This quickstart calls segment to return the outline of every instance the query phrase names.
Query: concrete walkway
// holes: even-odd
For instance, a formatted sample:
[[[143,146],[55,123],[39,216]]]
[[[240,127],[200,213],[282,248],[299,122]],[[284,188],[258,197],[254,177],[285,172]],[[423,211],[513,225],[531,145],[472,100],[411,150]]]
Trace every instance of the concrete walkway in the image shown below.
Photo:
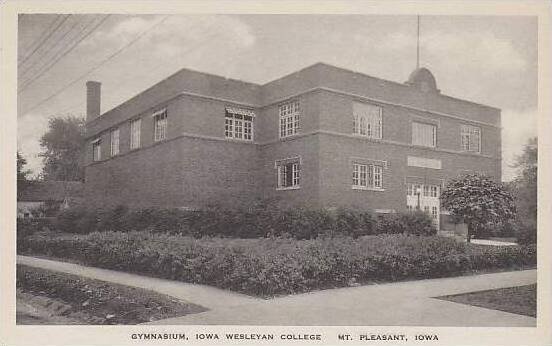
[[[80,275],[101,280],[149,289],[201,305],[210,309],[206,312],[153,322],[157,324],[266,325],[398,325],[421,326],[522,326],[533,327],[537,324],[535,318],[436,299],[432,297],[531,284],[537,281],[536,270],[529,270],[437,279],[422,280],[326,290],[288,296],[267,300],[255,298],[207,286],[190,284],[83,266],[22,256],[18,256],[18,263]]]
[[[191,302],[209,309],[217,309],[238,306],[255,301],[262,301],[260,299],[226,290],[219,289],[211,286],[193,284],[133,274],[124,272],[92,267],[87,267],[72,263],[55,261],[25,256],[17,255],[17,263],[19,264],[72,274],[99,280],[146,289],[169,295],[184,301]]]

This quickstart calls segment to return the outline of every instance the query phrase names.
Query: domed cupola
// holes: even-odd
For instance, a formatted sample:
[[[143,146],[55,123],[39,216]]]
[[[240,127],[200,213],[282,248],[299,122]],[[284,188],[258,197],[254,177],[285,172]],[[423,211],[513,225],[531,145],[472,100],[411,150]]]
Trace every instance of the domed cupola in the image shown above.
[[[423,68],[418,68],[413,71],[410,75],[408,81],[405,82],[405,84],[415,87],[424,92],[434,92],[438,93],[441,92],[437,88],[435,77],[433,75],[427,68],[421,67]]]

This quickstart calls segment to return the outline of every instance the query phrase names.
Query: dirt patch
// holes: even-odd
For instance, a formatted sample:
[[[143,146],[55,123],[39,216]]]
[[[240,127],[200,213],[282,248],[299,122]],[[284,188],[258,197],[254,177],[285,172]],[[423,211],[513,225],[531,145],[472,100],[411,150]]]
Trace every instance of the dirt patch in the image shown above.
[[[17,272],[17,324],[94,324],[98,325],[111,324],[135,324],[153,321],[206,311],[203,307],[165,295],[143,289],[105,282],[73,275],[25,266],[18,265]]]

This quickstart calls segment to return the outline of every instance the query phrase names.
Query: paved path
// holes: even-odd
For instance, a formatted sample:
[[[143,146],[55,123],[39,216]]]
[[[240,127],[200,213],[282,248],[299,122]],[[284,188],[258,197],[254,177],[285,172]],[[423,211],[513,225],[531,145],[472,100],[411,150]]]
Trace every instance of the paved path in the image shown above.
[[[535,283],[537,279],[536,270],[529,270],[437,279],[422,280],[326,290],[288,296],[267,300],[255,298],[207,286],[190,284],[83,266],[22,256],[18,256],[18,263],[54,270],[61,271],[112,282],[149,289],[166,294],[207,307],[210,311],[154,322],[156,324],[196,324],[291,325],[408,325],[415,326],[537,326],[535,318],[436,299],[432,297],[484,290],[525,285]]]
[[[78,275],[94,279],[147,289],[172,296],[185,301],[194,303],[210,309],[217,309],[243,305],[260,299],[226,290],[219,289],[211,286],[200,285],[144,276],[111,270],[92,267],[87,267],[72,263],[55,261],[25,256],[17,255],[17,263],[35,267]]]

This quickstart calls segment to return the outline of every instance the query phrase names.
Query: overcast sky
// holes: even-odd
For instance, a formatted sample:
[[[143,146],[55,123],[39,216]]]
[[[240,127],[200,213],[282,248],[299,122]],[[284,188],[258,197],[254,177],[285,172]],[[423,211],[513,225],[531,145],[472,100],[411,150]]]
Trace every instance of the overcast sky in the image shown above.
[[[19,87],[18,146],[35,174],[41,171],[39,138],[46,131],[48,118],[54,115],[85,115],[85,81],[92,80],[102,81],[102,113],[110,109],[183,67],[257,83],[264,83],[320,61],[393,81],[404,82],[416,65],[416,16],[334,15],[277,15],[143,16],[111,15],[89,36],[47,69],[80,32],[100,22],[102,15],[70,15],[41,47],[39,41],[52,28],[61,23],[64,17],[47,14],[21,16],[19,27]],[[432,71],[443,94],[502,108],[503,180],[510,180],[515,172],[510,166],[529,137],[537,135],[537,22],[535,17],[423,16],[421,20],[421,64]],[[92,72],[53,97],[60,90],[93,68]],[[144,32],[140,39],[129,45],[133,40]],[[112,56],[106,63],[94,67]]]

